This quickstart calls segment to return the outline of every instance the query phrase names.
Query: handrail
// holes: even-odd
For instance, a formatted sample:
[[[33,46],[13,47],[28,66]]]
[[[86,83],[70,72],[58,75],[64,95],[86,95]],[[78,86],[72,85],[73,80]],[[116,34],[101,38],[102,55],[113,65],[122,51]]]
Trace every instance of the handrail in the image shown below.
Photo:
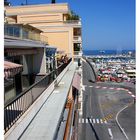
[[[32,85],[27,89],[24,91],[14,99],[5,104],[4,111],[4,126],[5,134],[16,122],[27,110],[34,102],[46,89],[55,79],[55,75],[58,76],[68,65],[72,60],[71,58],[70,58],[67,63],[65,63],[61,65],[55,70],[54,70],[47,75],[42,78],[37,82]]]

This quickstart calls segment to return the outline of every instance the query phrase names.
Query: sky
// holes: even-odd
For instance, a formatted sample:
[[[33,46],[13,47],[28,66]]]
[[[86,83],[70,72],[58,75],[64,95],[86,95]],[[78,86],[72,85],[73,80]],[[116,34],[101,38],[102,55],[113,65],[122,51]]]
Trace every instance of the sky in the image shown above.
[[[117,50],[127,49],[130,50],[135,49],[135,0],[56,0],[56,3],[69,3],[70,9],[72,10],[81,17],[82,21],[82,29],[83,49],[86,50],[110,50],[108,49]],[[51,0],[28,0],[28,4],[40,4],[51,3]],[[8,0],[10,1],[12,5],[19,5],[22,3],[26,4],[26,0]]]

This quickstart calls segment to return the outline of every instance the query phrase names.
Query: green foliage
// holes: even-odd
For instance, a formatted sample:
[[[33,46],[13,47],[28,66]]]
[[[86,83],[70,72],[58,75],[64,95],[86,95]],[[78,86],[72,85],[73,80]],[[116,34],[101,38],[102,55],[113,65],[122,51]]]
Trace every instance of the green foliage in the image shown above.
[[[67,19],[68,20],[79,20],[79,16],[72,11],[70,11],[72,12],[68,14]]]

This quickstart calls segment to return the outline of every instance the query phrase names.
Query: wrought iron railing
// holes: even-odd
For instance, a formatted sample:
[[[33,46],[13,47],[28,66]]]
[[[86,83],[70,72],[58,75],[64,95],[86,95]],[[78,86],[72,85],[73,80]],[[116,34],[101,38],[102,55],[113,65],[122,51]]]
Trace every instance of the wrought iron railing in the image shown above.
[[[55,70],[52,71],[52,72],[45,76],[37,82],[31,86],[26,90],[24,91],[14,99],[8,103],[5,104],[4,111],[4,129],[6,133],[15,123],[27,110],[34,102],[43,92],[43,91],[47,89],[47,88],[55,79],[68,65],[72,60],[73,59],[69,59],[68,62],[61,65]]]

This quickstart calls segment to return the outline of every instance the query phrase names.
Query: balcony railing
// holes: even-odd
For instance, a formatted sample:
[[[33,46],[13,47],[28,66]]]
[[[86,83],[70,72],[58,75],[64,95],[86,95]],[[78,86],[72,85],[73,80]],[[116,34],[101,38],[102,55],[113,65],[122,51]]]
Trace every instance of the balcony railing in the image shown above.
[[[81,25],[81,20],[68,20],[64,21],[64,23],[69,24],[74,24],[82,26]]]
[[[69,59],[68,62],[61,65],[58,68],[47,75],[45,76],[41,79],[26,90],[19,95],[14,99],[5,105],[4,110],[4,129],[6,133],[16,122],[27,110],[35,101],[48,87],[55,79],[68,65],[72,60],[73,59]]]
[[[22,39],[27,39],[41,42],[45,44],[48,44],[48,40],[46,36],[41,35],[41,34],[34,31],[32,31],[28,29],[23,27],[24,26],[12,25],[6,25],[5,23],[4,28],[4,35],[10,36]]]
[[[74,36],[73,39],[75,41],[81,42],[82,41],[81,36]]]
[[[74,55],[77,56],[82,56],[82,51],[74,51]]]

